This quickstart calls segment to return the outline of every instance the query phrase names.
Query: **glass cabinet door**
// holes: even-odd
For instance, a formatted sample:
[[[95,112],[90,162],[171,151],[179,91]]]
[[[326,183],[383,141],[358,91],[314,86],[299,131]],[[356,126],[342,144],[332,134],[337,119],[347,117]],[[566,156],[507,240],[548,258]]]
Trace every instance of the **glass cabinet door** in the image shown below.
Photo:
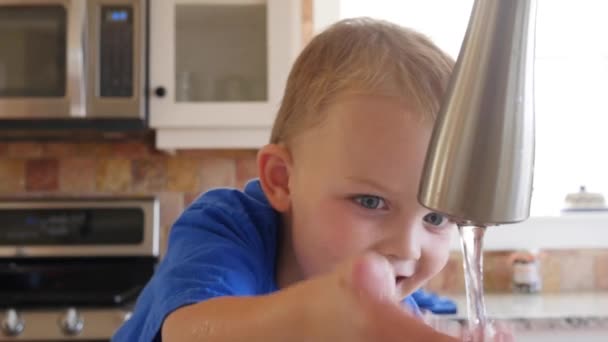
[[[212,3],[177,3],[175,9],[175,101],[180,102],[219,102],[268,101],[267,88],[267,5],[265,1],[235,2],[226,1]]]
[[[64,97],[66,93],[66,29],[67,13],[65,8],[60,5],[54,5],[16,6],[0,6],[0,98],[5,97]]]
[[[150,37],[150,122],[152,127],[162,129],[236,127],[269,127],[274,119],[285,87],[285,83],[291,66],[301,48],[301,0],[151,0]]]

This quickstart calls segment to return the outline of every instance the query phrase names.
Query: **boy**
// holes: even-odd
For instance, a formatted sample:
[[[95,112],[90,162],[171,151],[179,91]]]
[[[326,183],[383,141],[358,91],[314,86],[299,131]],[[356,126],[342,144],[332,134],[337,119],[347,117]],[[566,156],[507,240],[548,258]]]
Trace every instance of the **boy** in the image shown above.
[[[455,225],[439,214],[431,212],[417,203],[417,191],[432,126],[451,73],[453,61],[422,35],[386,22],[367,19],[352,19],[339,22],[314,38],[297,59],[290,74],[282,103],[274,125],[270,144],[260,150],[258,156],[259,180],[250,182],[244,191],[221,189],[207,192],[186,210],[171,230],[168,251],[153,278],[141,294],[132,317],[114,336],[114,341],[344,341],[454,341],[451,337],[433,331],[415,318],[417,307],[409,295],[442,269],[448,258],[449,236]]]

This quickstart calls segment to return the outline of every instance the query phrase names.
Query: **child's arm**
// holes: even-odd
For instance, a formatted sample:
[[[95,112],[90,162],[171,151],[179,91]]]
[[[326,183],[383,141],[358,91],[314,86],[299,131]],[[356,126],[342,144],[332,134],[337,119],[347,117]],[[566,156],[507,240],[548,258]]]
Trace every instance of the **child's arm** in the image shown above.
[[[255,297],[220,297],[180,308],[169,315],[162,326],[162,341],[167,342],[206,341],[210,342],[237,341],[361,341],[400,341],[456,342],[456,339],[440,334],[400,308],[394,297],[394,277],[387,262],[378,255],[369,255],[342,265],[332,274],[309,280],[271,295]]]
[[[181,342],[198,341],[222,342],[251,341],[296,341],[294,333],[300,329],[305,316],[301,309],[293,308],[295,303],[282,297],[283,293],[279,292],[271,295],[254,297],[219,297],[178,309],[167,317],[162,327],[162,342],[169,342],[177,341]]]

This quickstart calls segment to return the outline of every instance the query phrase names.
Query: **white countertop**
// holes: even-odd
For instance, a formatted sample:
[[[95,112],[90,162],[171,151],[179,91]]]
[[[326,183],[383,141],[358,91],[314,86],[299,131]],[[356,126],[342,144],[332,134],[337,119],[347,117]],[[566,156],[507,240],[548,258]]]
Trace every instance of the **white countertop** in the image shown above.
[[[489,321],[498,321],[506,325],[518,342],[604,342],[608,341],[608,292],[591,293],[532,294],[528,295],[512,294],[488,294],[485,299]],[[458,336],[466,324],[466,298],[462,295],[450,297],[457,302],[459,311],[457,315],[433,315],[425,316],[425,321],[430,325],[446,333]]]
[[[559,319],[568,318],[595,318],[608,319],[608,292],[591,292],[587,293],[567,293],[545,294],[486,294],[485,299],[488,316],[494,319],[550,319],[555,318]],[[466,298],[463,294],[459,296],[449,296],[458,304],[458,314],[451,317],[462,318],[466,318]]]

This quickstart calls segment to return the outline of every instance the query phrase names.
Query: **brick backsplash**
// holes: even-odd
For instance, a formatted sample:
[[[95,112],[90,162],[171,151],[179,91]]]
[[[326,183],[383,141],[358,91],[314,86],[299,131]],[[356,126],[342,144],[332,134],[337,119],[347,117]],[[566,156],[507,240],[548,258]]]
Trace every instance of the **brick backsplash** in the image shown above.
[[[224,186],[241,188],[248,180],[257,176],[255,150],[184,150],[172,155],[153,149],[153,142],[138,139],[126,141],[108,141],[92,142],[88,141],[52,142],[0,142],[0,197],[79,197],[149,195],[157,196],[160,201],[162,236],[165,237],[169,228],[181,212],[202,192],[214,187]]]

